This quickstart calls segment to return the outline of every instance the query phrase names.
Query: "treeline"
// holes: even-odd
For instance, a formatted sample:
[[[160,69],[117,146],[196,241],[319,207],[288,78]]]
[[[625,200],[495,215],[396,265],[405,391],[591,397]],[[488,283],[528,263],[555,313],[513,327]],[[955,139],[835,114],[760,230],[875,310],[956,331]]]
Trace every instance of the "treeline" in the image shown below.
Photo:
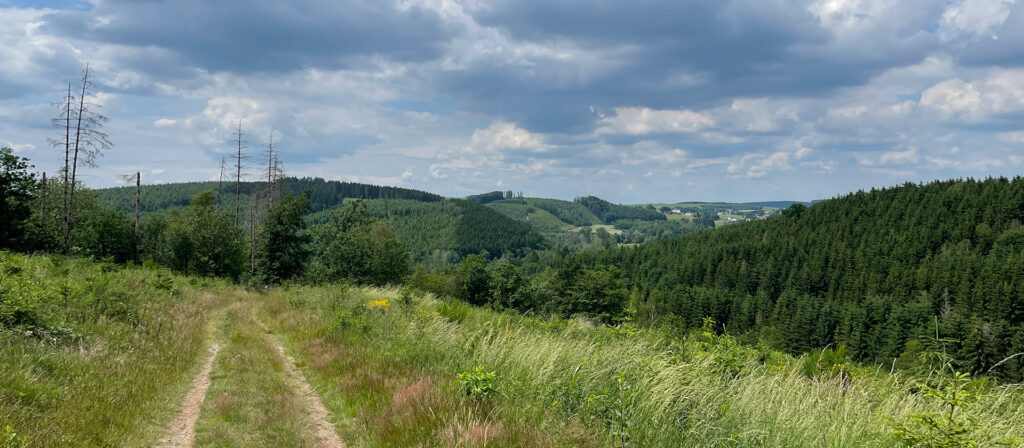
[[[527,224],[512,219],[487,207],[463,199],[445,199],[437,202],[426,202],[410,200],[370,200],[364,202],[370,216],[390,223],[398,237],[409,250],[414,262],[427,265],[431,270],[446,269],[467,254],[486,253],[489,258],[500,257],[505,254],[518,255],[543,247],[543,237]],[[330,211],[313,213],[306,219],[311,223],[318,223],[330,216]]]
[[[362,200],[354,200],[325,214],[322,223],[309,227],[304,219],[311,209],[310,191],[275,199],[269,194],[270,188],[250,192],[256,199],[243,210],[246,219],[216,205],[221,201],[213,190],[198,191],[184,207],[152,212],[136,220],[100,202],[96,193],[78,185],[74,199],[67,200],[75,224],[70,230],[69,244],[64,244],[65,218],[60,212],[65,200],[62,177],[43,181],[37,177],[27,159],[17,156],[7,147],[0,150],[0,230],[4,237],[0,242],[0,248],[24,252],[60,253],[119,263],[139,263],[159,265],[187,275],[222,277],[254,284],[272,284],[287,281],[301,281],[310,283],[353,282],[379,285],[402,282],[410,270],[409,254],[388,223],[370,217]],[[190,184],[174,192],[194,188]]]
[[[345,199],[355,198],[368,199],[403,199],[428,202],[443,200],[442,196],[417,190],[396,187],[334,181],[328,181],[321,178],[302,178],[286,177],[276,181],[282,193],[310,191],[310,202],[311,210],[316,211],[333,208],[343,203]],[[224,201],[219,201],[218,207],[234,210],[235,181],[225,182],[210,181],[208,182],[190,182],[142,186],[142,213],[149,213],[187,206],[195,194],[205,190],[213,190],[218,198],[223,197]],[[100,189],[96,190],[101,201],[111,206],[118,211],[129,213],[134,212],[136,191],[135,186]],[[266,182],[242,182],[238,185],[243,207],[248,206],[249,198],[256,192],[266,189]]]
[[[305,219],[308,224],[324,224],[334,216],[334,209],[355,198],[364,198],[368,215],[375,219],[387,221],[403,244],[410,252],[414,263],[427,263],[437,268],[449,266],[463,255],[485,251],[494,257],[541,247],[543,238],[528,225],[510,219],[486,207],[468,201],[444,199],[440,196],[416,190],[304,178],[284,178],[279,181],[283,192],[309,192],[310,211]],[[186,207],[196,193],[206,190],[214,191],[216,208],[226,211],[235,211],[235,182],[194,182],[188,183],[143,186],[141,193],[141,209],[144,216]],[[126,213],[134,213],[136,192],[133,186],[98,190],[102,202]],[[248,222],[249,218],[244,211],[250,209],[255,202],[254,198],[266,189],[264,182],[242,182],[239,186],[239,207],[242,211],[241,221]]]
[[[808,207],[794,203],[780,216],[619,250],[573,255],[589,267],[616,266],[623,270],[628,285],[637,289],[639,298],[631,304],[645,320],[692,328],[711,316],[733,334],[757,334],[794,353],[842,342],[858,360],[901,365],[914,364],[932,340],[949,339],[943,348],[957,355],[962,369],[1021,380],[1024,356],[1011,356],[1024,351],[1024,202],[1024,178],[1012,178],[952,180],[858,192]],[[545,262],[553,266],[566,262],[564,257]]]
[[[613,267],[587,268],[576,262],[569,261],[557,269],[549,269],[538,275],[526,276],[515,266],[506,262],[487,262],[486,257],[473,253],[463,258],[455,268],[445,273],[432,274],[418,268],[411,276],[409,282],[414,287],[443,296],[455,297],[478,306],[486,305],[499,309],[513,309],[525,312],[566,317],[585,316],[601,323],[611,324],[620,321],[628,299],[628,293],[619,270]]]
[[[522,192],[516,193],[510,190],[508,191],[496,191],[475,195],[471,195],[464,198],[468,201],[483,205],[496,201],[499,201],[505,199],[522,199],[523,195]]]
[[[586,196],[584,197],[576,198],[574,202],[581,204],[589,210],[599,219],[604,223],[611,224],[619,220],[645,220],[654,221],[667,219],[664,214],[651,207],[637,206],[617,205],[593,196]]]
[[[532,202],[538,208],[548,212],[564,222],[579,227],[587,226],[601,223],[601,220],[596,217],[586,206],[579,202],[570,202],[566,201],[538,199]]]
[[[617,237],[617,242],[625,244],[638,244],[684,234],[698,232],[716,227],[714,217],[704,214],[698,214],[693,220],[644,221],[636,220],[619,220],[614,225],[615,229],[622,231]]]

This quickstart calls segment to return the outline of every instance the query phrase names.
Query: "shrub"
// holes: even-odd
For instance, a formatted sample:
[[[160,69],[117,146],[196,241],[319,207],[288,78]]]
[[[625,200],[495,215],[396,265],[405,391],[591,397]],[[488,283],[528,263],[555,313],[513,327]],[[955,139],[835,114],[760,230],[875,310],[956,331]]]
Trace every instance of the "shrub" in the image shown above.
[[[467,396],[474,399],[488,399],[492,397],[495,391],[494,386],[494,381],[496,376],[495,372],[485,372],[482,366],[475,366],[472,370],[463,372],[459,374],[459,381],[460,387]]]

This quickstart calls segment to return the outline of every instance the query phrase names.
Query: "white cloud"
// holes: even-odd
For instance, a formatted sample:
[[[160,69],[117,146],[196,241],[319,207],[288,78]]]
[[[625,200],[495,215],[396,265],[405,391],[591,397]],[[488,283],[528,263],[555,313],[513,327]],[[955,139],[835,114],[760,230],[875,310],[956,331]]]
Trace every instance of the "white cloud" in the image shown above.
[[[727,168],[728,172],[736,175],[740,175],[751,178],[757,178],[764,177],[768,172],[775,171],[783,171],[793,169],[789,162],[791,154],[782,151],[769,154],[748,154],[744,156],[739,160],[730,164]]]
[[[951,3],[943,14],[943,21],[940,27],[940,35],[947,40],[955,37],[961,33],[965,33],[977,35],[990,34],[992,30],[1005,22],[1016,0],[962,0]]]
[[[1001,140],[1007,143],[1016,144],[1024,144],[1024,131],[1014,131],[1012,132],[1006,132],[998,134],[997,137]]]
[[[1012,113],[1024,111],[1024,70],[994,70],[988,72],[988,76],[979,78],[969,82],[957,78],[946,80],[931,87],[922,92],[920,104],[947,114],[960,114],[973,120],[983,120],[992,115]]]
[[[453,160],[448,160],[432,164],[429,169],[431,177],[435,179],[448,179],[448,171],[455,170],[474,169],[475,167],[473,163],[466,159],[457,159]]]
[[[475,149],[489,152],[513,149],[527,150],[541,152],[549,150],[551,146],[545,144],[542,136],[518,127],[515,122],[493,122],[487,129],[476,129],[472,135],[470,144]]]
[[[919,159],[918,151],[917,148],[912,147],[902,151],[891,151],[883,153],[879,158],[878,163],[882,165],[907,164],[917,163]]]
[[[167,127],[172,126],[178,123],[178,120],[165,118],[154,120],[153,125],[155,127]]]
[[[5,143],[0,145],[0,147],[7,147],[11,148],[15,152],[25,152],[34,151],[36,148],[36,146],[31,144],[18,144],[8,141]]]
[[[737,120],[739,126],[742,130],[756,132],[770,132],[779,130],[786,123],[795,123],[801,121],[799,114],[800,110],[798,103],[794,101],[780,100],[771,100],[767,98],[739,98],[733,100],[728,112]]]
[[[957,78],[944,81],[929,88],[922,93],[920,103],[921,105],[939,110],[946,113],[963,112],[974,113],[978,112],[981,106],[981,95],[974,85]]]
[[[644,107],[621,107],[615,109],[615,116],[600,118],[597,134],[618,134],[641,135],[653,133],[692,133],[707,127],[714,126],[714,121],[707,115],[689,110],[657,110]]]

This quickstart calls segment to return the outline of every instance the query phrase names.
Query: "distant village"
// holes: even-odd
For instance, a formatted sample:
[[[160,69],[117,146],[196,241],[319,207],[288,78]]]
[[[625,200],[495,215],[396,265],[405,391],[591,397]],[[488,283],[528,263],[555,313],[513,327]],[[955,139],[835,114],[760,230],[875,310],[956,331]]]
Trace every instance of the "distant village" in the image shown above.
[[[729,208],[714,210],[705,210],[704,213],[711,212],[715,213],[716,217],[716,221],[723,223],[732,223],[748,221],[759,219],[764,219],[780,212],[780,208],[760,207],[755,209],[737,209]],[[662,211],[671,215],[678,215],[688,218],[692,218],[698,215],[702,211],[697,211],[687,208],[682,208],[677,207]]]

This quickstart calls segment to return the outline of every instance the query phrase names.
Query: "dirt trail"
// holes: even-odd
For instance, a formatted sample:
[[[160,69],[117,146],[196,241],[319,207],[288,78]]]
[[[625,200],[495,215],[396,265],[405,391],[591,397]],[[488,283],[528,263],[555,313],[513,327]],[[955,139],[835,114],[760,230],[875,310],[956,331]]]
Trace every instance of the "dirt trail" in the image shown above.
[[[215,342],[210,345],[208,358],[192,382],[192,388],[184,398],[181,410],[178,416],[168,424],[166,435],[157,443],[156,448],[191,448],[195,440],[195,426],[210,383],[210,373],[215,359],[220,349],[220,345]]]
[[[329,412],[297,367],[294,358],[287,354],[283,346],[272,337],[267,327],[260,323],[266,333],[268,339],[275,348],[282,360],[285,373],[297,390],[306,400],[308,415],[318,446],[322,448],[344,448],[345,445],[337,434],[334,426],[329,420]]]

